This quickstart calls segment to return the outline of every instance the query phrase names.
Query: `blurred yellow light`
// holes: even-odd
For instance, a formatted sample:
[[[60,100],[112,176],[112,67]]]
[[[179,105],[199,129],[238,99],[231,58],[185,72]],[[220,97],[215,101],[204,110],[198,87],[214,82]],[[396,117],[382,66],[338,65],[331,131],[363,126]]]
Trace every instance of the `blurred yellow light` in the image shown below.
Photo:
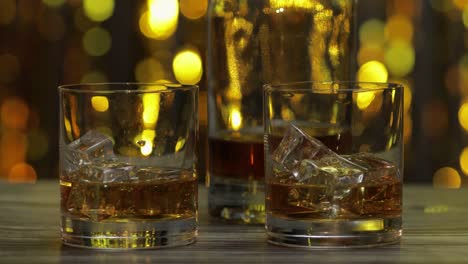
[[[5,99],[0,108],[1,112],[1,119],[3,126],[8,128],[19,129],[26,129],[29,115],[29,108],[25,101],[18,97],[10,97]]]
[[[65,0],[42,0],[43,3],[48,6],[53,7],[58,7],[64,4],[65,2]]]
[[[456,189],[460,188],[461,184],[461,179],[459,173],[454,169],[450,167],[443,167],[436,171],[433,178],[433,183],[434,187],[443,188],[449,188]]]
[[[143,108],[143,116],[142,116],[145,128],[153,128],[156,124],[159,117],[160,101],[160,93],[155,93],[150,92],[143,94],[142,98]],[[158,90],[164,90],[168,87],[161,85],[154,85],[152,86],[144,86],[143,89],[155,91]]]
[[[468,0],[453,0],[453,4],[457,9],[462,10],[466,7],[468,6]]]
[[[16,1],[14,0],[1,0],[0,3],[0,25],[7,25],[11,23],[12,23],[15,18],[17,12],[16,11]]]
[[[203,71],[202,66],[202,61],[199,54],[197,52],[189,50],[185,50],[180,52],[174,57],[173,64],[173,68],[174,74],[178,82],[182,84],[193,85],[198,83],[201,79]]]
[[[146,58],[139,62],[136,67],[135,70],[135,77],[137,81],[143,83],[147,83],[154,82],[161,79],[164,79],[164,72],[163,67],[160,62],[155,59],[151,57],[150,58]]]
[[[160,94],[154,93],[143,94],[143,108],[144,106],[143,115],[143,121],[145,125],[145,127],[149,127],[154,126],[157,122],[159,115]]]
[[[404,112],[407,113],[409,112],[411,107],[412,101],[412,91],[409,84],[404,84]]]
[[[393,76],[398,77],[402,77],[409,74],[413,70],[415,63],[415,51],[411,44],[407,42],[398,40],[396,41],[391,41],[385,53],[385,62],[387,66],[389,71]]]
[[[432,206],[428,206],[424,208],[424,213],[432,214],[436,214],[445,213],[449,211],[449,207],[446,205],[434,205]]]
[[[105,112],[108,110],[109,106],[109,102],[106,96],[93,96],[91,99],[91,103],[93,108],[98,112]]]
[[[180,0],[180,9],[182,14],[186,17],[190,19],[197,19],[205,15],[208,5],[208,0]]]
[[[175,152],[179,152],[185,145],[186,140],[185,139],[185,138],[180,137],[177,142],[175,148]]]
[[[159,40],[163,40],[167,39],[174,34],[177,27],[178,18],[179,10],[179,4],[178,0],[148,0],[147,3],[149,11],[142,14],[139,21],[140,30],[146,37],[155,39]]]
[[[466,130],[464,131],[468,131],[468,102],[465,102],[460,108],[458,113],[458,117],[460,125]]]
[[[25,133],[21,131],[17,130],[3,130],[2,135],[0,141],[0,158],[1,172],[0,177],[4,177],[9,175],[11,168],[16,164],[24,162],[26,157],[27,137]]]
[[[311,9],[315,8],[316,11],[320,11],[323,9],[323,5],[320,4],[315,1],[305,0],[270,0],[270,8],[275,9],[286,8],[307,9]]]
[[[466,28],[468,28],[468,6],[463,9],[462,17],[463,23]]]
[[[375,219],[373,220],[368,220],[360,221],[358,225],[356,225],[353,229],[353,231],[379,231],[384,229],[384,224],[382,219]]]
[[[359,37],[361,44],[366,45],[372,45],[383,46],[385,38],[385,24],[381,20],[375,19],[369,19],[362,24],[359,30]]]
[[[466,176],[468,176],[468,147],[465,147],[462,151],[460,155],[460,156],[459,160],[461,169]]]
[[[363,93],[358,93],[357,96],[357,105],[359,109],[363,110],[367,108],[372,103],[375,98],[375,93],[373,92],[365,92]]]
[[[379,61],[383,61],[384,59],[384,51],[382,46],[370,45],[362,45],[359,50],[358,52],[357,61],[358,59],[358,64],[361,65],[369,61],[375,60]]]
[[[114,7],[115,5],[114,0],[84,0],[83,5],[85,13],[89,18],[89,19],[93,21],[100,22],[104,21],[111,17],[114,11]]]
[[[30,132],[28,136],[28,141],[27,156],[29,160],[34,160],[34,161],[42,159],[47,153],[49,148],[49,144],[47,135],[45,131],[41,129],[35,129]]]
[[[149,156],[153,151],[153,141],[156,135],[156,134],[155,130],[151,129],[144,129],[141,134],[135,138],[135,140],[140,147],[140,150],[141,154],[145,156]]]
[[[11,169],[8,176],[8,181],[12,183],[35,183],[37,179],[37,175],[36,172],[32,166],[26,163],[19,163],[15,165],[11,168]]]
[[[295,115],[294,113],[289,107],[283,106],[281,110],[281,116],[283,120],[287,121],[294,120]]]
[[[64,117],[64,121],[65,131],[67,135],[67,137],[70,141],[73,140],[72,133],[72,128],[70,120],[68,118]]]
[[[412,22],[408,16],[398,15],[394,15],[389,18],[385,27],[385,35],[386,39],[391,41],[398,40],[402,40],[407,42],[411,42],[413,37],[414,32],[414,28]]]
[[[90,29],[84,34],[83,39],[83,46],[85,50],[89,55],[94,56],[101,56],[106,54],[110,50],[112,43],[111,35],[106,29],[99,27],[95,27]]]
[[[240,129],[242,125],[242,116],[238,108],[237,107],[233,107],[230,112],[229,117],[229,123],[234,131],[236,131]]]
[[[386,67],[381,62],[377,61],[369,61],[361,66],[359,69],[357,79],[362,82],[387,82],[388,78],[388,73]]]
[[[108,82],[108,80],[105,74],[99,71],[91,71],[93,72],[89,72],[84,75],[81,80],[81,83],[104,83]]]
[[[20,63],[17,57],[11,54],[6,53],[0,55],[0,83],[9,83],[14,81],[18,76],[20,72]]]

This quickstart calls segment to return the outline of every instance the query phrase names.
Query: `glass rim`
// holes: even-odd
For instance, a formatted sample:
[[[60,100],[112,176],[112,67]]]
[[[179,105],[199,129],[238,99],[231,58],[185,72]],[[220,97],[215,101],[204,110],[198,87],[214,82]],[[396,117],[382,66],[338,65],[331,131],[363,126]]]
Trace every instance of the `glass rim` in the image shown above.
[[[80,83],[59,85],[57,89],[60,92],[65,92],[87,94],[104,94],[125,93],[129,94],[150,93],[170,93],[178,91],[188,91],[200,88],[198,85],[188,85],[172,82],[153,82],[155,83],[147,82],[98,82],[96,83]],[[145,89],[104,89],[104,87],[108,87],[111,86],[118,86],[139,87],[137,86],[145,87]],[[164,86],[166,89],[157,88],[153,86]]]
[[[295,82],[275,83],[262,85],[265,92],[272,92],[276,91],[281,92],[313,92],[322,93],[331,89],[327,88],[313,87],[320,85],[337,85],[339,89],[332,89],[333,92],[372,92],[388,90],[400,90],[404,88],[403,84],[398,83],[394,82],[371,82],[349,81],[304,81],[300,82]],[[302,88],[292,87],[299,85],[307,85],[305,84],[312,85],[312,87]],[[374,87],[359,87],[359,85],[368,85]],[[341,88],[344,87],[348,87],[352,86],[354,88]]]

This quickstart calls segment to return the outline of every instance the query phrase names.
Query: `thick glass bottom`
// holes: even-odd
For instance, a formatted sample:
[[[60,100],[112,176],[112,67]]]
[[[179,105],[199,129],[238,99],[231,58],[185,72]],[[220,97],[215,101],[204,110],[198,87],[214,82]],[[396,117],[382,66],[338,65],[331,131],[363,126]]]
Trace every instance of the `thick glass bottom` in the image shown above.
[[[262,181],[237,179],[212,175],[210,173],[210,183],[208,199],[209,212],[212,217],[233,223],[258,224],[265,224],[265,202],[264,185]]]
[[[401,217],[383,218],[353,219],[317,219],[303,220],[289,219],[284,217],[268,214],[266,222],[267,236],[268,242],[273,244],[292,247],[315,248],[357,248],[381,246],[399,243],[402,233],[402,224]]]
[[[186,245],[196,242],[197,233],[197,221],[195,217],[186,219],[178,219],[151,221],[136,221],[129,219],[121,219],[111,222],[101,222],[79,219],[75,219],[68,216],[62,216],[62,239],[63,243],[70,246],[87,248],[104,249],[143,249],[172,247]]]

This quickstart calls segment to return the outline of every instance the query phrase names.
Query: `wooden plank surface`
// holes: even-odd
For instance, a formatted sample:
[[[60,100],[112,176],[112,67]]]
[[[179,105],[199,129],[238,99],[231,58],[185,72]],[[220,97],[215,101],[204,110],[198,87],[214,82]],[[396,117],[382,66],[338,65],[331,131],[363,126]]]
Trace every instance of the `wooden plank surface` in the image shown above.
[[[206,189],[200,186],[200,234],[197,243],[190,246],[159,250],[146,250],[115,252],[71,248],[61,245],[59,230],[59,196],[58,181],[46,181],[31,185],[8,185],[0,182],[0,263],[168,263],[349,263],[468,263],[468,190],[435,190],[430,186],[404,186],[404,234],[401,244],[389,247],[353,250],[305,250],[280,247],[266,244],[263,226],[230,225],[214,222],[206,215]]]

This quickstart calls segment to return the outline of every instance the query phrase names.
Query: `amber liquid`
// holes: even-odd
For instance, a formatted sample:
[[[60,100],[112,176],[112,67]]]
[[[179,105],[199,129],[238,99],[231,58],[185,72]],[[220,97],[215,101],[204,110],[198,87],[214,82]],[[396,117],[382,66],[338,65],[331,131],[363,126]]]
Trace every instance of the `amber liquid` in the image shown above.
[[[264,159],[263,155],[264,151],[261,135],[256,137],[251,137],[248,141],[241,138],[209,138],[209,167],[210,173],[224,177],[231,177],[239,179],[253,179],[263,181],[264,177]]]
[[[236,132],[229,133],[227,132],[209,138],[209,183],[210,187],[209,198],[209,212],[211,216],[232,222],[245,223],[264,223],[264,164],[262,134],[240,134]]]
[[[304,184],[284,184],[272,182],[267,184],[267,211],[274,216],[283,217],[300,220],[332,219],[365,219],[371,217],[376,218],[397,217],[401,217],[401,210],[402,186],[401,181],[396,179],[394,175],[387,175],[373,181],[373,182],[356,185],[346,190],[337,190],[346,194],[342,197],[334,201],[332,196],[325,186],[321,186]],[[331,212],[333,208],[339,208],[338,212]]]
[[[159,169],[151,170],[145,169],[144,177],[106,183],[97,180],[91,176],[79,171],[66,175],[61,176],[60,182],[61,196],[61,213],[62,239],[65,244],[79,247],[102,248],[156,248],[190,244],[195,241],[197,234],[197,181],[192,172],[188,171],[173,170],[166,172]]]
[[[117,182],[113,183],[91,182],[80,180],[79,174],[72,177],[62,177],[61,182],[61,207],[62,213],[68,216],[76,218],[87,219],[94,221],[118,221],[127,220],[138,221],[168,219],[177,219],[195,217],[197,210],[197,185],[196,178],[188,173],[181,173],[177,179],[168,180],[160,179],[132,182]],[[159,178],[164,175],[158,175]]]

